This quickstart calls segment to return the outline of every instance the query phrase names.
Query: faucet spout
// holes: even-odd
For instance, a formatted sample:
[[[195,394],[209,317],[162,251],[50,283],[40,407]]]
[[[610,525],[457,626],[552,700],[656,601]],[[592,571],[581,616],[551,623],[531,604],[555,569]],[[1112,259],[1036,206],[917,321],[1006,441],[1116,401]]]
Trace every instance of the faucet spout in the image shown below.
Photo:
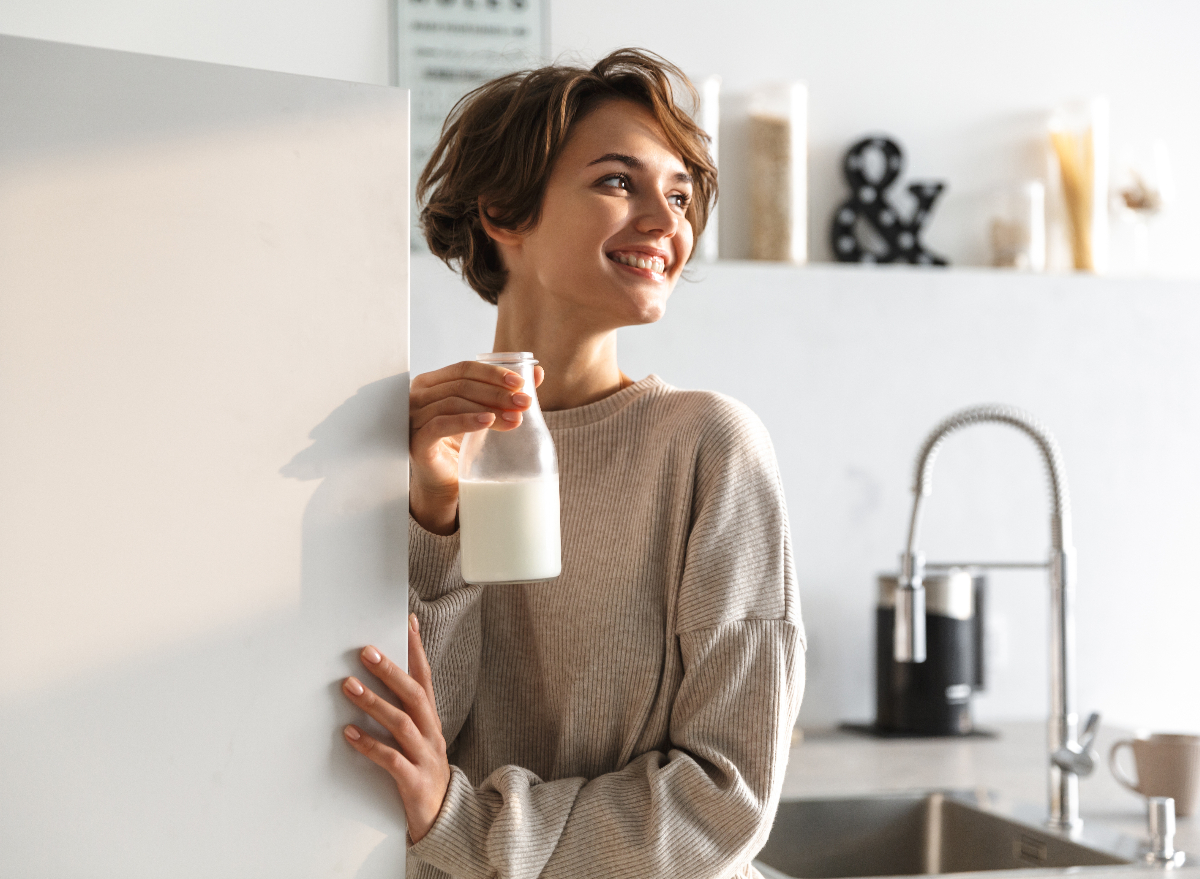
[[[902,662],[923,663],[926,659],[925,604],[925,592],[923,584],[924,570],[924,559],[921,553],[905,553],[901,558],[901,570],[897,585],[894,636],[894,654],[897,661]]]
[[[913,490],[915,496],[897,590],[894,641],[897,662],[923,662],[925,657],[924,622],[924,556],[917,550],[923,501],[931,492],[932,467],[948,435],[978,423],[1003,423],[1022,431],[1034,441],[1046,466],[1051,498],[1051,549],[1048,563],[1051,599],[1050,674],[1050,708],[1048,720],[1049,826],[1062,831],[1076,831],[1081,825],[1078,808],[1078,776],[1091,772],[1090,746],[1098,718],[1089,721],[1089,729],[1082,747],[1078,739],[1078,717],[1075,706],[1075,645],[1074,606],[1075,560],[1071,537],[1070,503],[1061,453],[1054,437],[1035,417],[1014,407],[986,405],[957,411],[936,426],[923,443],[917,457]]]

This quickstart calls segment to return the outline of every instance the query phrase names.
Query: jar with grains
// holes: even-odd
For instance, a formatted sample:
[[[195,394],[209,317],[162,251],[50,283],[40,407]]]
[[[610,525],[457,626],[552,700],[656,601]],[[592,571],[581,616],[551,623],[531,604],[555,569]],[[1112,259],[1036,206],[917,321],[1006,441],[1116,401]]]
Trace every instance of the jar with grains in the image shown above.
[[[749,107],[751,241],[751,256],[755,259],[802,263],[807,262],[807,89],[803,83],[792,82],[760,87],[752,96]]]

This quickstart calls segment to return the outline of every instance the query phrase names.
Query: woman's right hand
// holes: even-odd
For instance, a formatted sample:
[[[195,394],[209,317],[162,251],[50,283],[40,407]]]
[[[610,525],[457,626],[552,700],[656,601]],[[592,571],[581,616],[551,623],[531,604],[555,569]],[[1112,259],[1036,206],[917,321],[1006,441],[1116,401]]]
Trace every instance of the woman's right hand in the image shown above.
[[[497,365],[471,361],[464,361],[416,377],[411,383],[409,416],[410,434],[410,510],[417,522],[429,532],[446,535],[453,533],[456,527],[458,492],[458,461],[462,440],[466,433],[485,429],[510,430],[521,424],[521,412],[532,404],[531,396],[520,391],[524,382],[518,373]],[[535,387],[540,385],[544,374],[538,365],[535,369]]]

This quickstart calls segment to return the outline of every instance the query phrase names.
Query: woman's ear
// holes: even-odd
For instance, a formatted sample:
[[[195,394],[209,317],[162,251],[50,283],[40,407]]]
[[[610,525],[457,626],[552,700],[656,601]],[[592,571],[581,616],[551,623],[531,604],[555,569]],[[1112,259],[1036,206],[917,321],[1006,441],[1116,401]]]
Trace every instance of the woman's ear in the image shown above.
[[[521,238],[520,234],[496,225],[492,218],[499,212],[494,207],[489,205],[481,196],[478,203],[480,220],[485,232],[496,244],[513,245],[519,242]]]

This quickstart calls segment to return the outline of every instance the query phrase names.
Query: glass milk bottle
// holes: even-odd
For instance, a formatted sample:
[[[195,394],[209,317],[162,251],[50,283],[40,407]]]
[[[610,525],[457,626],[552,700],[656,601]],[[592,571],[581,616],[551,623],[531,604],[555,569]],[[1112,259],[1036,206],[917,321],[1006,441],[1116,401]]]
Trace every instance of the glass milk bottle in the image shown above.
[[[560,505],[557,457],[553,442],[541,412],[535,390],[534,367],[537,362],[529,352],[506,352],[478,355],[477,360],[517,372],[525,381],[520,391],[533,398],[518,427],[503,432],[490,428],[466,434],[459,452],[459,516],[462,579],[473,584],[537,582],[554,579],[561,571]]]

